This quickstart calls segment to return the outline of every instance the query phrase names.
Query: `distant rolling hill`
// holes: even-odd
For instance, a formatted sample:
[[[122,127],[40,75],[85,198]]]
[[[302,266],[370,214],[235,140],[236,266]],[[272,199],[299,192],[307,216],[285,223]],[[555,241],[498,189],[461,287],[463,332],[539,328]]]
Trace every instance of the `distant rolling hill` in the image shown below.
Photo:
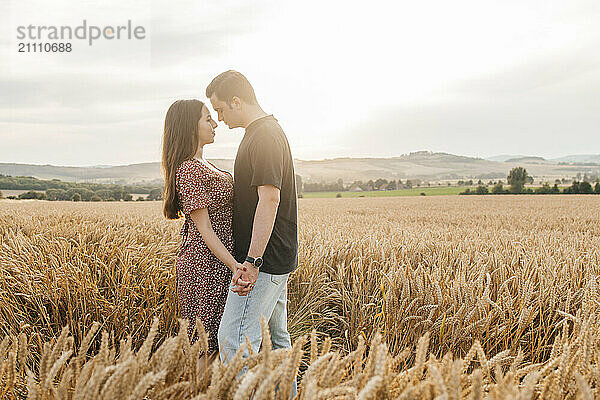
[[[514,155],[502,154],[500,155],[499,155],[488,157],[485,159],[492,161],[496,161],[503,162],[509,159],[514,159],[518,158],[529,157],[525,155]]]
[[[493,161],[489,159],[462,156],[439,152],[420,151],[391,158],[340,158],[320,160],[294,160],[296,171],[305,181],[331,182],[342,178],[346,183],[358,180],[366,181],[379,178],[392,179],[405,179],[418,178],[424,180],[481,179],[505,179],[510,169],[516,166],[525,167],[530,174],[539,178],[549,178],[572,177],[579,172],[583,173],[587,172],[600,173],[600,166],[588,165],[568,165],[558,164],[561,159],[549,160],[535,156],[524,156],[510,157],[503,161]],[[162,182],[159,162],[114,166],[76,167],[6,163],[0,163],[0,174],[16,176],[32,176],[42,179],[58,179],[67,181],[130,184],[139,183],[158,184]],[[233,159],[210,159],[220,168],[233,171]],[[580,159],[593,160],[595,156],[585,155]],[[578,156],[567,156],[576,160]]]
[[[15,176],[33,176],[40,179],[58,179],[66,181],[83,182],[108,183],[141,183],[139,182],[157,183],[160,178],[160,174],[159,163],[144,163],[118,166],[86,167],[74,167],[47,165],[39,165],[8,163],[0,163],[0,174]]]
[[[589,163],[591,162],[596,163],[600,163],[600,154],[584,154],[580,155],[571,155],[558,158],[552,159],[552,161],[559,162],[583,163]]]
[[[525,156],[523,157],[511,158],[504,161],[504,162],[509,163],[521,163],[540,164],[551,164],[553,163],[547,160],[542,157],[534,156]]]

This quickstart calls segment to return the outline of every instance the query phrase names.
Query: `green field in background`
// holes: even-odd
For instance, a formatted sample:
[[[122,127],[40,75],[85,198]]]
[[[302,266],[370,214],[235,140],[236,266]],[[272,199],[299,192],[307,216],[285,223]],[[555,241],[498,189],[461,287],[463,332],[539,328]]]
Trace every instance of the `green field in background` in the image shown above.
[[[445,195],[457,195],[466,189],[465,187],[445,187],[442,186],[438,187],[429,187],[406,189],[383,191],[345,192],[303,192],[303,198],[335,198],[337,193],[341,193],[342,198],[369,197],[386,197],[409,196],[419,196],[421,192],[426,194],[426,196]],[[471,187],[472,191],[475,187]]]

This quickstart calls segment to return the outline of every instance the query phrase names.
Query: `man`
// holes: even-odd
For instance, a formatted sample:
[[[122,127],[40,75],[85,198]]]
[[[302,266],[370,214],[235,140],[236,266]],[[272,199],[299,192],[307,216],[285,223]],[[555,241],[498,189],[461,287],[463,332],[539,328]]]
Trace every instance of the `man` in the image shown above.
[[[262,315],[268,321],[273,348],[291,348],[291,342],[287,327],[287,283],[289,275],[298,265],[297,209],[295,176],[291,151],[285,134],[275,118],[265,113],[258,103],[253,88],[245,77],[237,71],[229,70],[217,76],[206,89],[206,94],[218,116],[230,129],[241,127],[245,128],[245,134],[239,146],[234,167],[234,194],[233,229],[235,257],[244,266],[233,274],[233,283],[238,285],[229,292],[218,334],[221,360],[225,362],[234,355],[247,336],[254,350],[258,352],[262,339],[260,321]],[[250,283],[246,286],[238,284],[238,278]],[[296,394],[297,388],[294,380],[291,396]]]

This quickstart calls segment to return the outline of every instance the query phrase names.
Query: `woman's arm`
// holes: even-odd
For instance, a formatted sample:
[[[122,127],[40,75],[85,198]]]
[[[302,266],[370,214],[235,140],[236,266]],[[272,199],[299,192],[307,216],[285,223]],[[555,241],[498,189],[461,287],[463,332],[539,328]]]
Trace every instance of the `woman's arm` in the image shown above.
[[[236,269],[241,266],[223,244],[214,231],[208,213],[207,208],[200,208],[192,211],[190,215],[202,237],[204,241],[213,254],[226,265],[235,273]]]

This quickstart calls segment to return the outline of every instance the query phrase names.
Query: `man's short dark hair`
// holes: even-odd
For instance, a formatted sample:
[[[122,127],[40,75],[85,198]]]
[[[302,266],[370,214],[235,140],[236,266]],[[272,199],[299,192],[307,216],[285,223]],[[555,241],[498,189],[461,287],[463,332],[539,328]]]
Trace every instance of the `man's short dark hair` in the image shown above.
[[[232,98],[235,96],[249,104],[258,104],[253,88],[245,76],[239,72],[233,70],[229,70],[220,74],[212,80],[206,89],[206,95],[209,99],[214,93],[219,100],[227,102],[230,105]]]

